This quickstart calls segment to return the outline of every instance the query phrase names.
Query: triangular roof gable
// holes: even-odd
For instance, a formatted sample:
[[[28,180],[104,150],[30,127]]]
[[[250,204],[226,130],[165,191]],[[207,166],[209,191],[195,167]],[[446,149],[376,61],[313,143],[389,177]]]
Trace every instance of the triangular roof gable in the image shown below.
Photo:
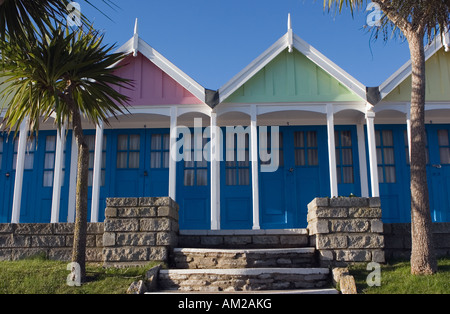
[[[412,72],[411,59],[398,70],[394,74],[381,84],[379,88],[381,99],[387,101],[410,101],[411,97],[411,78]],[[447,66],[450,66],[450,60],[448,51],[450,42],[449,33],[444,34],[444,42],[442,42],[441,37],[437,36],[431,44],[425,49],[425,55],[427,67],[431,66],[433,71],[438,69],[443,70],[442,74],[447,75],[447,83],[449,74]],[[427,89],[428,87],[427,99],[432,101],[433,95],[431,88],[433,84],[434,73],[433,73],[427,69],[426,73],[427,77]],[[448,94],[449,91],[447,86],[442,90]],[[431,63],[435,63],[439,64],[437,68]],[[446,67],[444,69],[440,69],[441,65]],[[445,73],[445,69],[447,69],[447,74]],[[446,52],[444,54],[444,48]],[[440,86],[442,82],[438,84]]]
[[[323,73],[337,81],[350,97],[345,101],[366,101],[366,87],[355,79],[310,45],[304,41],[290,30],[273,45],[219,90],[220,98],[220,102],[232,102],[235,93],[241,94],[242,91],[238,91],[247,83],[258,75],[261,75],[261,71],[272,62],[277,59],[289,50],[289,54],[293,54],[294,58],[308,60],[317,66]],[[329,99],[326,101],[339,101],[336,99]],[[325,101],[319,97],[316,101]],[[277,97],[283,102],[283,97]],[[266,97],[266,102],[274,102],[268,101]],[[295,100],[298,101],[298,96]]]
[[[141,77],[140,84],[143,84],[141,91],[148,94],[147,86],[145,86],[146,81],[151,80],[151,77],[160,75],[162,81],[161,85],[164,86],[164,82],[168,82],[165,86],[172,90],[172,92],[176,91],[177,97],[166,98],[163,91],[160,98],[165,100],[163,104],[205,104],[205,88],[203,87],[181,70],[135,34],[136,35],[132,38],[117,51],[123,53],[131,55],[125,61],[131,62],[123,68],[117,71],[129,72],[134,70],[131,67],[137,63],[140,63],[142,71],[146,71]],[[181,98],[180,91],[180,87],[184,90]],[[173,103],[175,99],[179,99],[179,103]],[[135,85],[140,83],[135,80]],[[133,56],[136,60],[130,60]],[[127,67],[129,69],[123,69]],[[146,100],[140,100],[145,102]]]

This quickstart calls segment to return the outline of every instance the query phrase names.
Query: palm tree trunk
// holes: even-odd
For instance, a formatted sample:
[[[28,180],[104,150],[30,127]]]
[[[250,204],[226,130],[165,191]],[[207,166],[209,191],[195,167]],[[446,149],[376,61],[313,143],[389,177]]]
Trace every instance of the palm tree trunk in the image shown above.
[[[74,237],[72,261],[80,265],[81,273],[80,272],[81,282],[85,282],[86,276],[86,244],[87,232],[88,194],[89,155],[89,149],[84,137],[82,127],[80,114],[74,105],[72,109],[73,125],[73,130],[77,142],[78,152],[78,163],[76,195],[76,216]]]
[[[426,148],[425,141],[426,137],[425,122],[425,98],[426,90],[425,67],[424,32],[410,32],[407,36],[410,48],[412,65],[412,87],[411,110],[411,195],[412,237],[411,273],[416,275],[423,274],[433,274],[437,272],[437,262],[435,256],[432,235],[432,223],[429,205],[429,194],[427,181],[426,162]]]

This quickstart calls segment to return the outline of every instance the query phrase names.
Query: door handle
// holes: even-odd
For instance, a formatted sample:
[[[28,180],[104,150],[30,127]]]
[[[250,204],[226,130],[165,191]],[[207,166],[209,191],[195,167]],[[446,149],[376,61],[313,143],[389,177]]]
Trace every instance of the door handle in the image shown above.
[[[442,165],[438,164],[433,165],[431,166],[437,169],[441,169],[442,167]]]
[[[148,176],[148,172],[146,171],[144,171],[144,176],[147,177]]]
[[[6,178],[9,178],[10,177],[10,173],[8,171],[5,175]]]
[[[291,173],[295,172],[294,171],[294,168],[290,168],[289,171]]]

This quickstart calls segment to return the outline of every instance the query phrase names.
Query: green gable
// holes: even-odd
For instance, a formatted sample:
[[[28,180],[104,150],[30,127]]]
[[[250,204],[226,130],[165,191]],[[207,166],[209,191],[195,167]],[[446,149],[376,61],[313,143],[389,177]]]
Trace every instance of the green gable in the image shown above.
[[[433,102],[446,101],[450,101],[450,53],[446,53],[443,47],[426,62],[426,81],[427,85],[426,92],[426,101]],[[384,99],[385,102],[411,102],[411,76],[409,76],[388,95]]]
[[[296,50],[290,54],[287,49],[275,58],[235,92],[231,96],[226,99],[225,103],[269,103],[324,102],[361,101],[361,98],[347,88],[301,53]]]

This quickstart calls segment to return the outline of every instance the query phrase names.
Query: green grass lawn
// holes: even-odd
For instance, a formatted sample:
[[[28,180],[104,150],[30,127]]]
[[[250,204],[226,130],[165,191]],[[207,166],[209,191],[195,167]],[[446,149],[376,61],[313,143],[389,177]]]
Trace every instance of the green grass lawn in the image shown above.
[[[128,288],[133,281],[137,281],[143,279],[146,271],[151,268],[150,264],[146,267],[115,269],[106,269],[100,266],[92,265],[87,265],[87,272],[88,282],[80,287],[69,287],[66,283],[66,279],[70,272],[67,268],[68,263],[63,262],[51,261],[39,257],[37,258],[14,262],[0,262],[0,294],[125,294]]]
[[[450,294],[450,259],[441,259],[439,262],[439,272],[432,276],[414,276],[410,274],[410,262],[397,262],[383,265],[381,269],[381,287],[369,287],[366,282],[367,276],[372,272],[367,270],[365,266],[351,266],[350,273],[355,277],[358,293],[369,294]]]

